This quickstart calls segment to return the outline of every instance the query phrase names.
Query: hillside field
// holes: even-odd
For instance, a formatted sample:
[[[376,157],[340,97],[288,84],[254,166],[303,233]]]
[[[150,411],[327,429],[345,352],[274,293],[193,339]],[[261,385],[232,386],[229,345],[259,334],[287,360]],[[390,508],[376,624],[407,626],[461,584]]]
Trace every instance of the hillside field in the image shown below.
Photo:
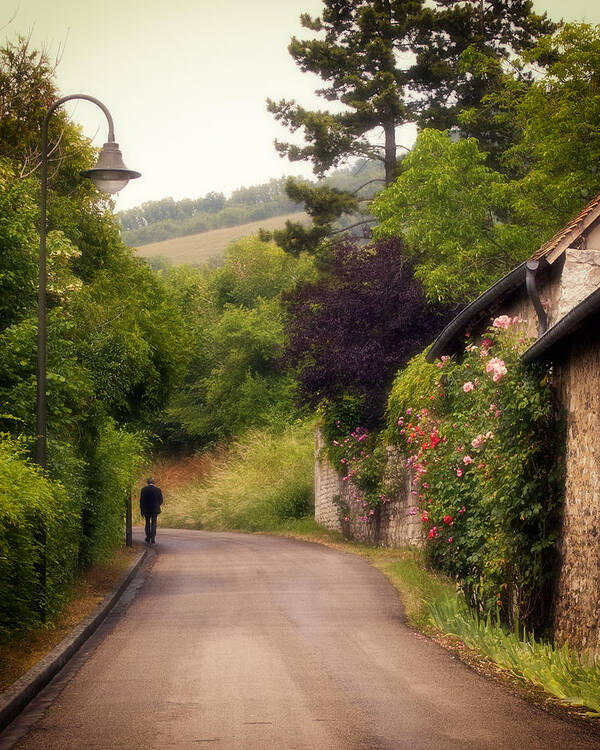
[[[195,263],[202,263],[213,257],[220,256],[225,248],[230,244],[244,237],[257,234],[259,229],[271,230],[283,228],[286,220],[299,221],[306,225],[310,222],[309,218],[303,211],[289,214],[231,227],[217,229],[193,235],[174,238],[141,246],[135,250],[139,255],[146,258],[161,257],[168,259],[174,264]]]

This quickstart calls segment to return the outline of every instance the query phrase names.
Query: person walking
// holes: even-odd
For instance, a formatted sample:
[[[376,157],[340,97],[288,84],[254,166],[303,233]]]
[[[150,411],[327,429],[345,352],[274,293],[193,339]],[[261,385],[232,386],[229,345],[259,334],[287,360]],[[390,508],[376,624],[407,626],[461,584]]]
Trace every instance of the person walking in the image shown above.
[[[153,477],[149,477],[146,486],[142,488],[140,495],[140,512],[145,518],[145,542],[155,544],[157,517],[161,510],[161,506],[163,502],[163,497],[160,488],[155,485],[155,481]]]

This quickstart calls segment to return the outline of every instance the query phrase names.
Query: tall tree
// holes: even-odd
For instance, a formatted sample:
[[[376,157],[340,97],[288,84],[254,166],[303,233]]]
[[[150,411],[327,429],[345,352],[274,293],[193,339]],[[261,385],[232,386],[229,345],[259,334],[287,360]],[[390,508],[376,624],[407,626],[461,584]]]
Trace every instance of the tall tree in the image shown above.
[[[388,184],[393,179],[396,162],[396,127],[410,120],[410,113],[404,99],[404,89],[407,82],[406,72],[400,64],[400,55],[408,49],[412,18],[421,10],[422,0],[324,0],[324,8],[320,17],[313,18],[308,14],[301,14],[302,27],[324,35],[322,39],[300,40],[294,37],[287,49],[302,71],[316,73],[326,84],[315,92],[330,102],[338,102],[344,105],[344,112],[307,111],[293,101],[283,100],[277,102],[267,99],[268,110],[292,132],[302,128],[307,145],[303,147],[276,141],[276,149],[291,160],[311,160],[318,176],[349,157],[359,155],[381,160],[385,166],[385,179]],[[384,137],[383,147],[369,138],[375,129],[382,129]]]
[[[401,64],[401,56],[408,48],[412,17],[420,11],[423,0],[325,0],[322,15],[313,19],[309,14],[301,14],[302,26],[318,34],[321,38],[301,40],[293,37],[288,49],[301,71],[317,74],[325,84],[316,93],[327,101],[343,105],[343,111],[332,112],[327,110],[309,111],[292,100],[267,101],[268,110],[292,132],[303,131],[305,146],[275,141],[276,149],[292,161],[311,160],[316,175],[322,176],[330,169],[350,158],[358,156],[381,161],[384,167],[386,185],[393,181],[397,159],[396,128],[410,120],[411,115],[404,96],[408,76]],[[315,223],[315,230],[305,230],[301,225],[289,225],[287,230],[292,246],[306,246],[318,242],[327,231],[333,219],[356,210],[356,200],[330,188],[311,199],[306,194],[307,188],[290,179],[286,190],[290,196],[302,193]],[[377,143],[374,137],[378,130],[383,136],[383,144]],[[278,240],[286,247],[285,238],[278,236]],[[332,205],[336,211],[331,218]]]
[[[531,81],[531,75],[516,61],[516,57],[532,47],[541,37],[554,31],[556,26],[545,14],[534,14],[532,0],[435,0],[435,5],[424,8],[415,25],[411,48],[417,59],[409,72],[411,89],[417,94],[413,103],[419,126],[444,129],[458,126],[463,135],[478,138],[484,150],[497,156],[509,145],[514,134],[510,120],[498,121],[494,116],[497,110],[485,101],[486,96],[500,88],[507,71],[526,81]]]

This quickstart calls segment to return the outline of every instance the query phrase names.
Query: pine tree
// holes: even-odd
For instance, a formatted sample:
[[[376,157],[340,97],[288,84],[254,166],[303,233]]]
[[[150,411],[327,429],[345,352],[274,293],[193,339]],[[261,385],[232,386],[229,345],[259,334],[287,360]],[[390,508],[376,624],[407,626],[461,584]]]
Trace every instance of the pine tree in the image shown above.
[[[316,73],[326,84],[316,92],[329,102],[341,102],[346,108],[344,112],[309,111],[288,100],[275,101],[267,100],[268,110],[292,132],[302,129],[306,143],[303,147],[275,141],[276,149],[292,161],[310,160],[319,176],[349,157],[362,156],[382,161],[385,166],[385,179],[388,184],[393,180],[396,163],[396,128],[412,118],[404,97],[407,75],[400,63],[400,55],[407,50],[412,19],[421,9],[422,0],[347,0],[324,0],[324,10],[320,17],[314,18],[307,14],[301,15],[301,23],[305,28],[324,35],[323,39],[300,40],[293,37],[288,50],[302,71]],[[375,144],[369,136],[379,127],[384,133],[384,145]]]
[[[436,6],[425,8],[415,23],[411,49],[416,56],[416,62],[409,71],[410,87],[416,95],[413,104],[419,128],[431,127],[439,129],[457,128],[461,136],[478,138],[483,149],[496,158],[510,145],[515,135],[510,122],[496,118],[497,110],[485,97],[500,89],[506,76],[516,77],[527,83],[531,81],[531,75],[516,63],[516,56],[531,48],[543,36],[553,32],[557,27],[546,15],[532,13],[532,0],[435,0]]]
[[[396,128],[412,119],[405,100],[406,72],[400,62],[401,54],[407,50],[411,18],[420,11],[423,0],[325,0],[322,15],[314,19],[306,13],[301,16],[301,24],[321,37],[308,40],[292,39],[288,49],[301,71],[316,73],[325,83],[316,93],[329,102],[337,102],[346,106],[342,112],[305,110],[293,100],[267,101],[268,110],[292,132],[303,131],[305,146],[275,141],[276,150],[291,161],[308,160],[312,162],[315,174],[321,177],[330,169],[353,157],[379,160],[383,164],[386,185],[394,179],[397,160]],[[310,249],[329,233],[333,222],[343,214],[350,214],[357,210],[358,197],[323,186],[313,188],[289,179],[286,188],[288,195],[302,195],[315,226],[308,230],[298,224],[290,224],[274,238],[286,249]],[[383,134],[383,144],[375,142],[377,131]]]

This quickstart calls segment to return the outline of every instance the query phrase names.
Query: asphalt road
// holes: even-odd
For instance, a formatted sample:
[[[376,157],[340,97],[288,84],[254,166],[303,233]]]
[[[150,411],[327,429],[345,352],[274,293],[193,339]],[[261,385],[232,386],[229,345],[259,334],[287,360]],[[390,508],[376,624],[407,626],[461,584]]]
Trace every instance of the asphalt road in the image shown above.
[[[0,746],[48,750],[190,748],[208,747],[223,750],[360,750],[483,748],[565,750],[600,747],[599,737],[544,713],[470,670],[437,645],[405,628],[398,596],[384,577],[361,559],[320,546],[276,538],[226,533],[159,530],[156,558],[138,576],[124,601],[63,671],[0,738]]]

